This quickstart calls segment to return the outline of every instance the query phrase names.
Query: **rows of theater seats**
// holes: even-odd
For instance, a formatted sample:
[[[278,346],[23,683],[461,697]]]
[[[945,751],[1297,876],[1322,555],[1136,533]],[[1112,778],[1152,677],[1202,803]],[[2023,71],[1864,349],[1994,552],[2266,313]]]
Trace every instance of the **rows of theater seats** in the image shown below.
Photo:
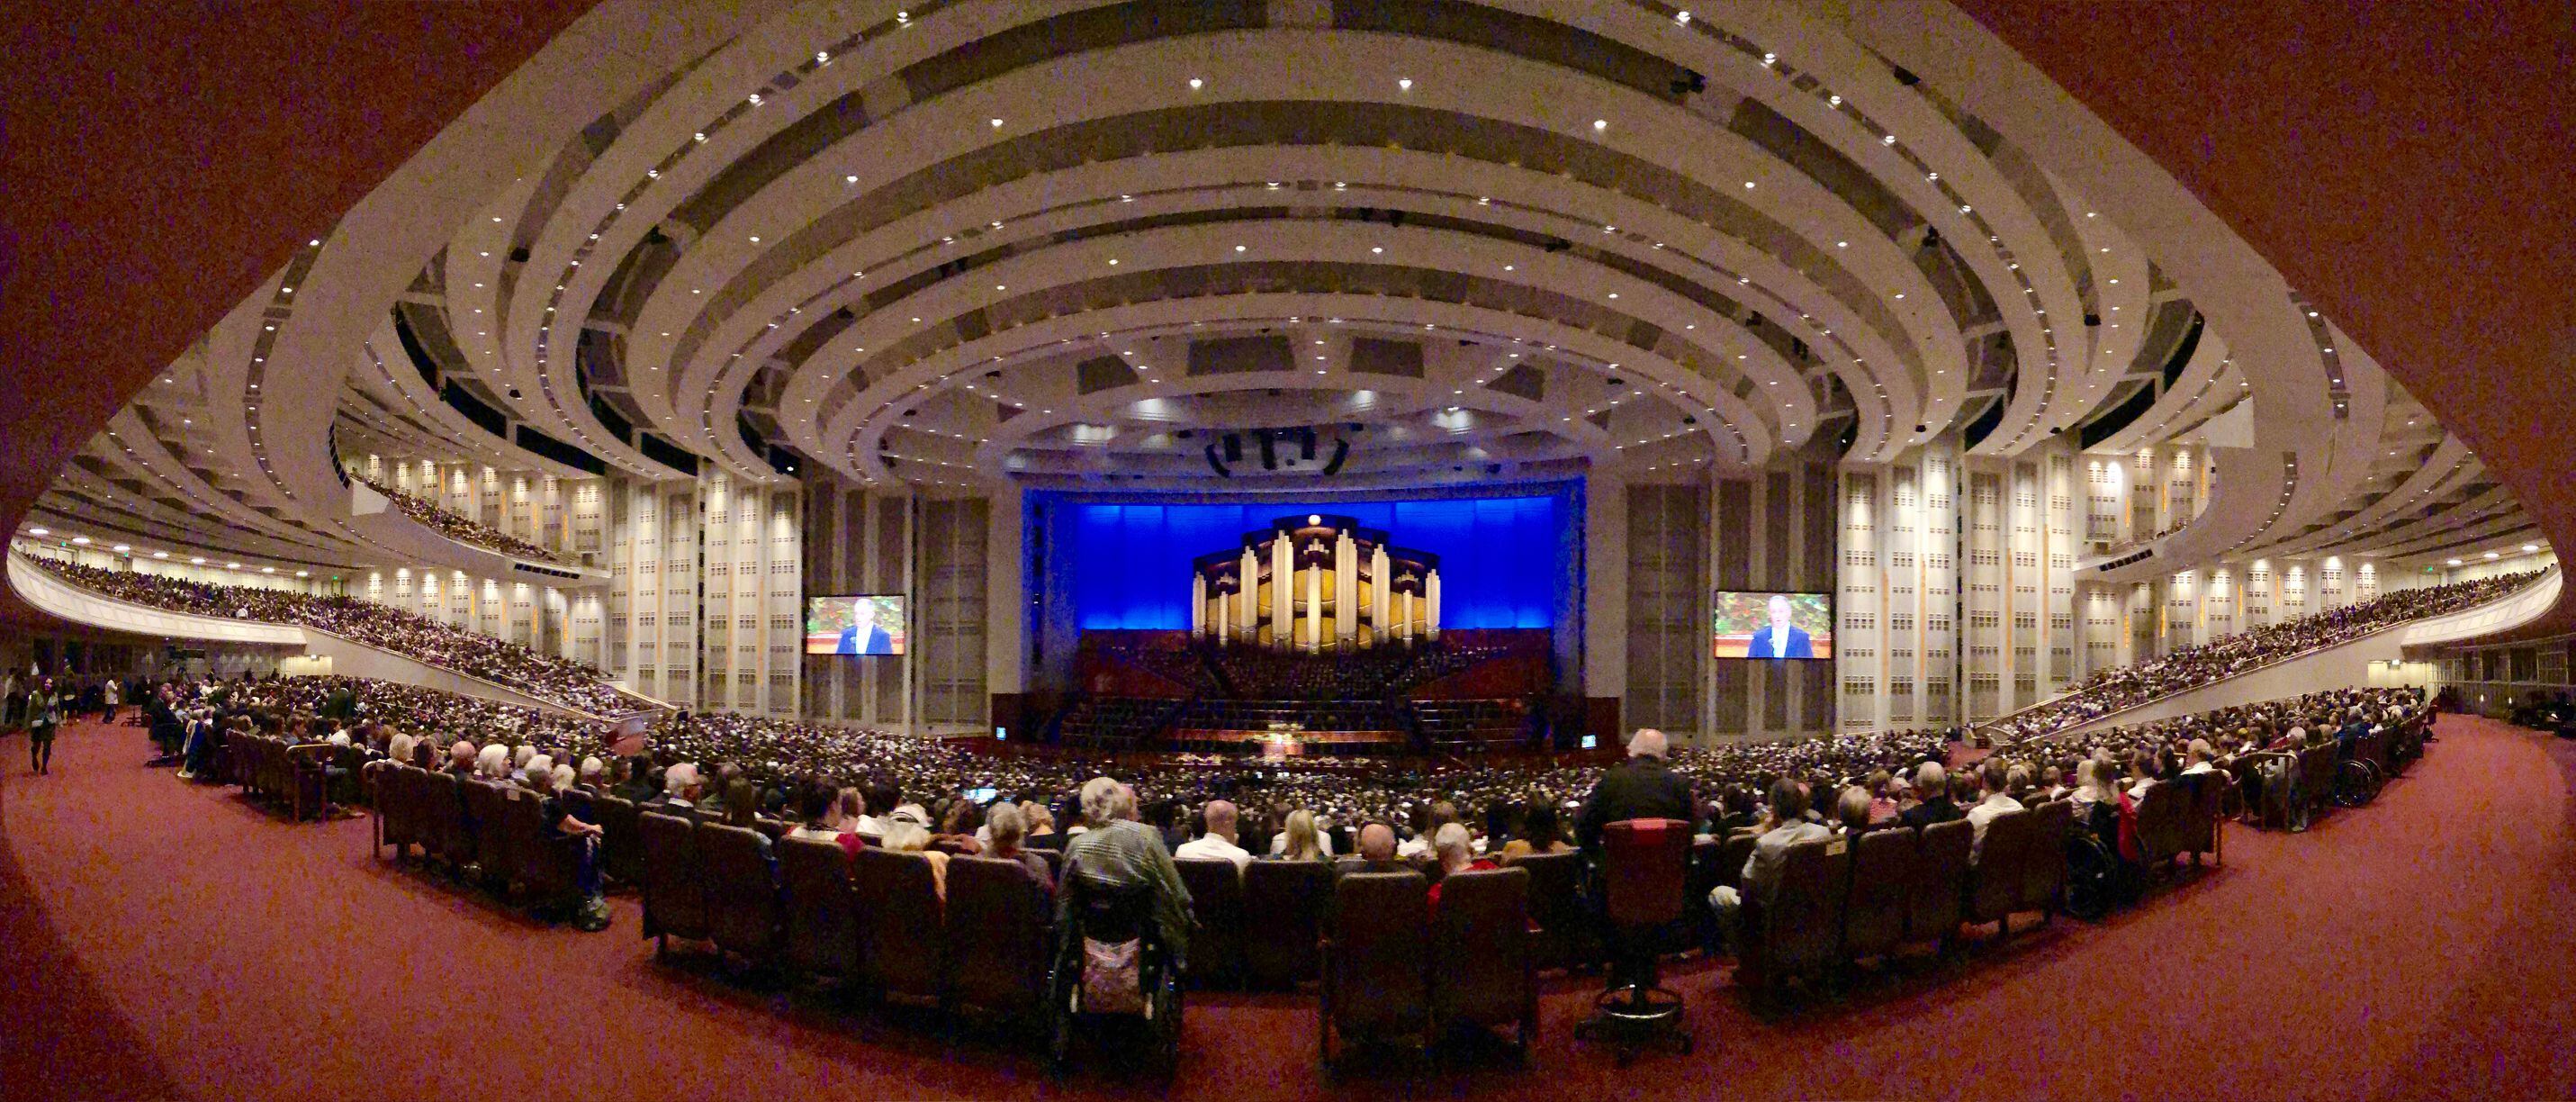
[[[1245,699],[1237,700],[1200,699],[1187,703],[1173,720],[1174,727],[1187,730],[1262,731],[1274,723],[1296,725],[1315,731],[1406,731],[1410,727],[1403,705],[1367,700],[1322,701]]]
[[[641,889],[645,937],[703,941],[745,961],[963,1013],[1000,1014],[1038,1025],[1051,1004],[1061,948],[1046,891],[1012,861],[950,856],[942,890],[926,857],[869,846],[854,858],[835,844],[787,838],[787,824],[761,819],[751,829],[725,826],[699,811],[653,814],[622,798],[570,791],[566,810],[603,826],[601,861],[609,878]],[[1315,989],[1325,1041],[1386,1033],[1427,1036],[1456,1023],[1515,1028],[1524,1046],[1535,1035],[1536,972],[1598,960],[1595,923],[1582,900],[1583,856],[1572,852],[1505,858],[1500,869],[1447,874],[1426,857],[1406,873],[1341,875],[1320,861],[1177,861],[1194,909],[1189,981],[1200,988]],[[1915,945],[1949,946],[1967,927],[2062,913],[2085,870],[2073,805],[2059,799],[1993,818],[1979,859],[1970,860],[1973,826],[1964,820],[1804,842],[1789,849],[1773,896],[1747,903],[1736,983],[1766,993]],[[374,803],[379,845],[478,877],[487,889],[548,909],[572,904],[577,842],[549,838],[533,795],[512,787],[379,761],[353,777],[357,797]],[[2226,772],[2185,775],[2150,785],[2134,813],[2139,877],[2163,875],[2183,856],[2223,858],[2223,830],[2239,788]],[[238,734],[226,741],[227,772],[249,789],[293,805],[331,798],[330,758],[305,759],[278,740]],[[1694,841],[1683,890],[1687,930],[1661,948],[1674,953],[1715,940],[1709,890],[1736,884],[1755,839],[1742,834]],[[2420,750],[2428,714],[2420,711],[2389,733],[2360,740],[2341,756],[2398,771]],[[2302,776],[2335,777],[2339,748],[2331,742],[2303,752]],[[2306,783],[2297,792],[2323,812],[2337,796],[2332,784]],[[758,836],[768,836],[778,861],[774,875]],[[1443,885],[1436,909],[1423,898],[1432,884]],[[1036,849],[1058,873],[1060,855]]]
[[[2545,576],[2545,569],[2393,592],[2345,607],[2235,633],[2129,665],[2102,670],[2069,687],[2067,694],[1997,720],[1987,728],[2010,737],[2033,737],[2240,674],[2318,648],[2332,645],[2413,620],[2442,615],[2494,600]]]
[[[1383,646],[1332,654],[1309,654],[1243,646],[1212,646],[1203,652],[1213,664],[1227,693],[1238,698],[1264,700],[1318,700],[1381,699],[1400,691],[1413,681],[1408,674],[1421,654],[1440,649],[1437,645]]]
[[[1499,700],[1416,701],[1411,708],[1424,739],[1435,749],[1462,749],[1474,746],[1516,742],[1525,736],[1530,718],[1526,706],[1517,701]]]
[[[453,541],[520,558],[572,566],[568,557],[471,519],[447,509],[426,498],[404,492],[376,482],[360,479],[394,502],[403,515]]]
[[[481,633],[454,627],[401,609],[347,596],[320,596],[281,590],[210,583],[126,570],[110,570],[38,556],[31,560],[69,583],[120,601],[197,616],[295,625],[338,635],[440,668],[498,684],[536,698],[598,716],[614,716],[656,707],[650,702],[618,690],[596,667]]]
[[[1183,702],[1174,699],[1095,696],[1081,699],[1070,708],[1060,724],[1059,742],[1068,748],[1106,750],[1132,749],[1142,746],[1147,735],[1165,728]]]
[[[364,792],[375,808],[376,847],[392,847],[397,863],[410,859],[416,846],[421,856],[461,874],[471,872],[484,888],[504,897],[514,895],[541,912],[567,913],[578,903],[579,838],[553,836],[542,815],[542,799],[526,788],[379,761],[366,772]],[[577,816],[609,813],[611,804],[625,804],[628,815],[615,834],[602,834],[602,858],[633,848],[637,833],[628,801],[605,797],[575,791],[562,794],[567,808]]]

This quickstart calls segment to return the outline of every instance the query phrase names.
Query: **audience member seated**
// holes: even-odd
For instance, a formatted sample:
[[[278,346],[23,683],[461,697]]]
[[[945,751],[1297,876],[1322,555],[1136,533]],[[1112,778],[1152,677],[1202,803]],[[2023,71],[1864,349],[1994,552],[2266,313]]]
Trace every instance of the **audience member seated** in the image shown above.
[[[1810,805],[1807,790],[1798,781],[1784,777],[1774,782],[1769,791],[1769,817],[1739,875],[1739,886],[1720,885],[1712,889],[1708,901],[1717,914],[1719,929],[1740,956],[1744,945],[1738,926],[1746,900],[1767,905],[1774,897],[1789,848],[1801,842],[1831,837],[1830,829],[1805,817]]]
[[[996,859],[1013,861],[1021,867],[1041,889],[1052,891],[1054,886],[1045,860],[1036,853],[1023,847],[1027,819],[1018,805],[1006,801],[996,803],[987,817],[989,844],[983,855]]]
[[[514,557],[562,565],[575,565],[570,558],[452,512],[428,500],[370,480],[360,479],[392,501],[405,516],[452,540]]]
[[[1179,860],[1222,859],[1232,861],[1239,871],[1251,861],[1251,854],[1237,844],[1237,808],[1229,800],[1211,800],[1202,810],[1206,830],[1198,837],[1180,847],[1173,854]]]
[[[2116,711],[2199,686],[2317,648],[2332,645],[2408,621],[2439,615],[2494,600],[2540,577],[2545,572],[2531,571],[2465,582],[2401,590],[2330,611],[2232,634],[2151,660],[2101,671],[2071,686],[2064,696],[1999,720],[1992,729],[2012,739],[2038,737]]]
[[[596,668],[384,605],[347,596],[319,596],[282,590],[199,582],[126,570],[110,570],[37,557],[33,560],[71,583],[121,601],[193,615],[302,626],[344,637],[513,689],[555,704],[596,715],[620,715],[651,708],[652,704],[614,688]]]
[[[1507,858],[1539,854],[1552,854],[1570,851],[1572,847],[1563,837],[1556,809],[1552,803],[1542,801],[1533,805],[1524,818],[1520,836],[1511,839],[1502,847],[1502,855]]]
[[[1312,811],[1299,810],[1286,817],[1285,828],[1273,839],[1272,855],[1290,860],[1328,860],[1332,858],[1329,837],[1319,833]]]
[[[1428,900],[1431,913],[1436,914],[1440,903],[1441,887],[1449,874],[1472,870],[1489,870],[1499,867],[1493,862],[1473,854],[1468,830],[1464,825],[1452,822],[1441,827],[1435,836],[1434,851],[1442,871],[1442,880],[1433,883],[1429,889]]]
[[[2007,765],[2003,759],[1990,757],[1982,764],[1979,777],[1985,795],[1964,814],[1972,826],[1971,865],[1981,860],[1984,841],[1990,824],[2005,812],[2024,810],[2023,804],[2009,793],[2021,768]],[[2026,785],[2026,773],[2018,778]]]
[[[840,800],[837,792],[821,786],[814,786],[804,794],[798,806],[800,824],[787,834],[787,838],[827,841],[838,845],[854,858],[863,847],[863,842],[855,832],[842,829],[839,813]]]
[[[1152,894],[1152,909],[1160,938],[1177,962],[1185,962],[1190,919],[1190,897],[1158,832],[1138,820],[1135,790],[1103,775],[1084,783],[1079,794],[1085,818],[1094,826],[1066,844],[1063,878],[1085,877],[1094,884],[1111,889],[1143,884]],[[1060,892],[1059,921],[1066,919],[1072,895]]]

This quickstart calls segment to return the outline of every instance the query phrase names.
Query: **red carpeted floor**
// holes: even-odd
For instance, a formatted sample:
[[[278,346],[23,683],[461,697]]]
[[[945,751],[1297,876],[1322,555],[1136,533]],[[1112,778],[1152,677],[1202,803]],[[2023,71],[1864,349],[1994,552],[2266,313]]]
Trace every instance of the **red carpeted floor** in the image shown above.
[[[1191,1003],[1178,1096],[1246,1100],[1332,1096],[1689,1097],[2576,1097],[2576,1005],[2564,993],[2576,936],[2576,746],[2474,718],[2448,718],[2428,760],[2375,803],[2294,837],[2230,828],[2226,863],[2100,926],[2069,922],[1884,980],[1862,980],[1843,999],[1781,1017],[1756,1017],[1731,995],[1722,967],[1687,966],[1672,980],[1691,1000],[1697,1055],[1648,1057],[1628,1070],[1569,1036],[1589,994],[1584,979],[1550,980],[1542,1042],[1530,1071],[1471,1056],[1465,1069],[1389,1069],[1325,1082],[1317,1074],[1312,996],[1208,994]],[[624,898],[613,931],[590,936],[536,925],[474,895],[370,858],[365,820],[290,826],[225,789],[190,787],[144,765],[140,732],[79,726],[64,734],[51,777],[26,775],[23,735],[0,740],[0,1097],[514,1098],[1150,1096],[1153,1088],[1093,1065],[1056,1084],[1018,1041],[735,982],[705,964],[657,965]]]

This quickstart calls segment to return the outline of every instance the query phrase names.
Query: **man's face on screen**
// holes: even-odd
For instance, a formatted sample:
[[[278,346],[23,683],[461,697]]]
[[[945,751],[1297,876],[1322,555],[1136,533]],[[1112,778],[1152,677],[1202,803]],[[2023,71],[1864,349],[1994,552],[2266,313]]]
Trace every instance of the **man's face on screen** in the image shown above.
[[[1785,596],[1775,596],[1769,599],[1768,608],[1770,622],[1774,628],[1785,629],[1791,626],[1791,603]]]
[[[876,615],[875,603],[863,597],[853,602],[853,625],[863,633],[872,628]]]

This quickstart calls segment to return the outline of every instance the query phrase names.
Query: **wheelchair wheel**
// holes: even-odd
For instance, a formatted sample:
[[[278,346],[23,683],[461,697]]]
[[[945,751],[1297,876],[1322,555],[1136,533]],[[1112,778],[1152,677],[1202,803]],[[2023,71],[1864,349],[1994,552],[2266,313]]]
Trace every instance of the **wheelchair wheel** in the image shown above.
[[[2367,762],[2349,759],[2338,766],[2335,776],[2335,786],[2332,797],[2335,804],[2342,807],[2359,807],[2367,804],[2375,798],[2384,782],[2377,769]]]

